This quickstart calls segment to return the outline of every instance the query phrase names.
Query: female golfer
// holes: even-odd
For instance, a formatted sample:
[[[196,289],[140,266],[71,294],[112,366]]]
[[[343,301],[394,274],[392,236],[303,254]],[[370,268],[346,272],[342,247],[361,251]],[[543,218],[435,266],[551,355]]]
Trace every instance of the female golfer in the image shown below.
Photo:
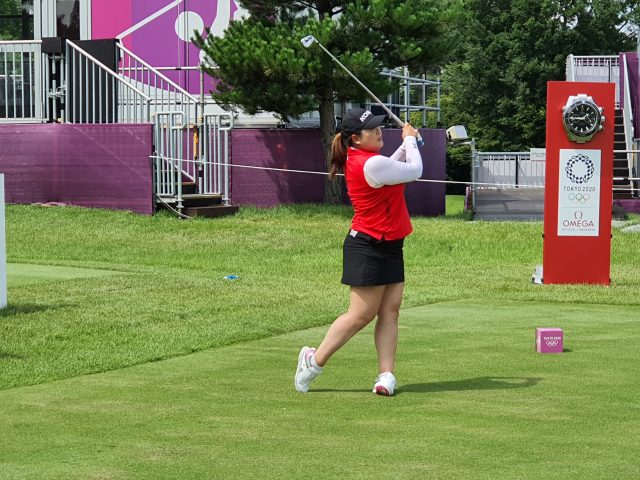
[[[423,167],[416,139],[418,132],[407,123],[403,129],[403,144],[390,158],[377,154],[383,145],[380,125],[386,116],[376,116],[364,109],[350,109],[343,118],[342,131],[333,140],[330,179],[340,171],[344,171],[349,195],[355,210],[351,228],[344,242],[342,283],[350,286],[350,305],[348,311],[335,320],[317,350],[306,346],[300,351],[294,385],[299,392],[307,392],[311,381],[323,372],[323,367],[334,353],[377,316],[374,336],[378,356],[379,374],[374,383],[373,393],[392,396],[396,382],[393,372],[398,339],[398,319],[404,284],[403,240],[413,231],[404,197],[404,183],[416,180],[421,176]]]

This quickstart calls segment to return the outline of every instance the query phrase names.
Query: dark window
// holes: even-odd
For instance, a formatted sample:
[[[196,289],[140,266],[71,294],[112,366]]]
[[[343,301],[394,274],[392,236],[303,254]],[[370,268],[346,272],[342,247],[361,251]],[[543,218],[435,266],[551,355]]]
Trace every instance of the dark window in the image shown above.
[[[57,24],[57,36],[61,37],[65,37],[71,40],[80,40],[80,0],[57,0],[56,6]]]

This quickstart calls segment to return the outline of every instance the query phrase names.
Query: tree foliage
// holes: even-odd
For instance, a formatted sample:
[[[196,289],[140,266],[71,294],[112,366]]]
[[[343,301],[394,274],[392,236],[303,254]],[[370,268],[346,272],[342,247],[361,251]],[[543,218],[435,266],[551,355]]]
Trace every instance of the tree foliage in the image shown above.
[[[0,40],[16,40],[21,38],[22,30],[22,25],[19,19],[0,18]],[[0,16],[5,15],[18,15],[22,13],[22,4],[21,0],[0,0]]]
[[[239,2],[252,15],[248,18],[231,22],[223,37],[196,38],[196,44],[207,54],[203,69],[220,83],[211,95],[222,108],[254,114],[260,111],[269,111],[296,118],[307,112],[319,110],[323,145],[328,168],[331,142],[335,133],[334,104],[338,102],[362,102],[367,94],[316,45],[306,50],[299,41],[305,36],[313,35],[368,87],[377,94],[384,95],[394,90],[396,85],[380,76],[382,69],[407,65],[423,68],[439,61],[456,46],[457,36],[451,29],[461,12],[460,0],[361,0],[350,2],[328,0],[290,1],[269,0],[259,4],[249,1]],[[326,200],[330,203],[340,202],[339,184],[334,181],[327,184]]]
[[[534,147],[544,147],[545,139],[547,81],[564,81],[567,55],[608,55],[635,49],[634,29],[632,23],[637,2],[607,0],[466,0],[465,6],[466,15],[461,45],[453,62],[446,66],[443,78],[443,91],[451,98],[443,117],[452,124],[464,123],[472,136],[478,137],[480,149],[498,151],[519,151]]]
[[[615,55],[622,51],[635,51],[637,28],[640,18],[639,2],[624,0],[466,0],[460,46],[444,67],[442,94],[442,125],[447,126],[459,124],[466,126],[469,135],[476,138],[479,151],[527,151],[532,147],[544,147],[546,134],[546,94],[548,81],[561,81],[565,79],[566,59],[568,55]],[[465,181],[470,180],[470,156],[468,147],[449,146],[447,153],[447,176],[451,179]],[[464,187],[448,186],[449,193],[464,193]]]

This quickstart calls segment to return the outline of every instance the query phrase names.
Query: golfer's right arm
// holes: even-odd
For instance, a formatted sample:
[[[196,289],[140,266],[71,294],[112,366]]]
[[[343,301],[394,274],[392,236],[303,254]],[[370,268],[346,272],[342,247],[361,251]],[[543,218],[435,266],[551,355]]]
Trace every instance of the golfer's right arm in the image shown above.
[[[365,164],[364,169],[365,177],[370,186],[374,188],[379,188],[385,185],[395,185],[414,181],[422,176],[423,168],[422,159],[418,148],[416,136],[406,136],[400,149],[391,157],[386,157],[381,155],[377,155],[369,159]],[[400,150],[404,150],[406,157],[406,161],[401,160]]]

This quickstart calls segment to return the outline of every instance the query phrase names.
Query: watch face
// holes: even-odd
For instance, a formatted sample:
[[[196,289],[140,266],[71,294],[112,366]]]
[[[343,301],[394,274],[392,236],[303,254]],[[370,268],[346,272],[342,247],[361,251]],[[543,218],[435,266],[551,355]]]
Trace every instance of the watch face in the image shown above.
[[[593,102],[582,100],[572,104],[564,111],[563,118],[567,130],[577,137],[587,137],[593,135],[598,129],[600,124],[601,114],[597,106]]]

